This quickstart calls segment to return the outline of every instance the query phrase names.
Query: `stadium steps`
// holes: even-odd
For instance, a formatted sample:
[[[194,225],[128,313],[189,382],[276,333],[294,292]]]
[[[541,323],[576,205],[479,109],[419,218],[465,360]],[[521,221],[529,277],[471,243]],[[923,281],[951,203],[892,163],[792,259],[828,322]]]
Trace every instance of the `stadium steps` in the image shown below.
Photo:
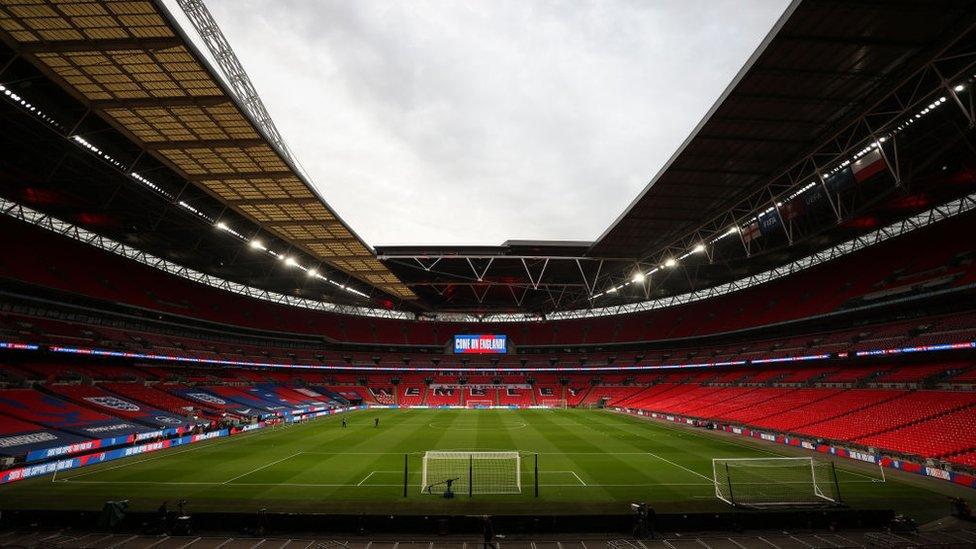
[[[650,385],[645,387],[639,391],[613,404],[619,406],[627,407],[631,402],[640,400],[640,398],[652,389],[658,385]]]
[[[835,415],[800,425],[795,426],[794,429],[799,429],[836,420],[843,417],[874,407],[878,406],[902,397],[909,393],[901,393],[882,400],[844,411]]]
[[[588,385],[578,401],[578,406],[582,406],[586,404],[586,401],[592,391],[594,387],[592,384]]]
[[[976,404],[968,404],[955,407],[951,409],[942,410],[937,413],[901,424],[895,427],[879,430],[858,436],[855,441],[861,438],[877,435],[894,431],[932,420],[954,413],[966,410],[972,408],[976,408]]]
[[[733,408],[724,410],[721,414],[732,414],[741,410],[754,407],[785,396],[794,391],[799,390],[799,388],[787,388],[761,387],[757,389],[782,389],[782,392],[770,392],[767,398],[763,398],[742,403],[738,406]],[[729,420],[731,418],[726,415],[716,415],[715,419]],[[727,403],[733,399],[729,399],[723,402]]]
[[[823,396],[814,400],[758,418],[753,418],[746,423],[750,425],[779,431],[796,433],[800,429],[806,426],[819,423],[856,410],[846,407],[845,401],[851,394],[852,389],[823,387],[806,390],[811,391],[824,392]],[[870,402],[856,409],[864,408],[877,402]],[[818,415],[820,411],[824,411],[825,415]]]
[[[759,387],[746,388],[746,391],[739,393],[734,390],[742,387],[728,387],[727,389],[731,389],[728,394],[715,400],[707,402],[702,402],[708,395],[691,402],[692,408],[683,413],[692,413],[726,403],[732,400],[748,398],[757,391]],[[714,388],[718,390],[723,388]],[[710,394],[716,394],[714,392]]]

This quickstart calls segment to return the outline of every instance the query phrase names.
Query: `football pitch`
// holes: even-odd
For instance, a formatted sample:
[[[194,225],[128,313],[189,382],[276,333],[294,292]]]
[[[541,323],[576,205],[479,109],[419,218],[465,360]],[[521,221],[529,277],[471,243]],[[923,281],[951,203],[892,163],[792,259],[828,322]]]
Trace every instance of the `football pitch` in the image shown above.
[[[107,500],[128,499],[133,510],[152,510],[164,500],[188,499],[190,510],[252,512],[265,507],[271,512],[446,514],[535,514],[626,513],[630,502],[647,501],[660,513],[725,511],[731,508],[715,498],[711,459],[810,455],[785,448],[600,410],[373,410],[326,417],[303,424],[257,431],[59,473],[56,477],[30,479],[0,488],[0,508],[65,509],[97,509]],[[421,477],[423,452],[430,450],[459,451],[520,451],[522,493],[505,495],[458,495],[454,500],[423,492]],[[885,481],[878,467],[838,460],[837,478],[843,502],[854,508],[890,508],[926,519],[944,515],[948,507],[940,483],[889,474]],[[536,453],[538,457],[539,497],[534,494]],[[403,496],[405,454],[407,465],[407,497]],[[344,416],[349,427],[340,426]]]

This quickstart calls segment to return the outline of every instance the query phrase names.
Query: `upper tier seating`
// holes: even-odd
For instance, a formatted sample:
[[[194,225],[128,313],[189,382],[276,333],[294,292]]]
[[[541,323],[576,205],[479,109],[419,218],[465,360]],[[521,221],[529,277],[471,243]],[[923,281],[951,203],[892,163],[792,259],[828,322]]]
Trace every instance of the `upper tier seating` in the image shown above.
[[[507,333],[520,345],[544,345],[576,343],[605,343],[683,338],[725,332],[832,312],[845,306],[877,301],[883,295],[905,296],[904,289],[957,287],[976,282],[976,266],[971,259],[972,245],[955,235],[972,233],[976,214],[964,214],[770,283],[707,300],[620,317],[509,324],[483,324],[484,331]],[[346,316],[289,307],[228,293],[167,274],[15,220],[0,218],[0,241],[7,253],[0,261],[0,278],[7,278],[109,301],[236,326],[330,337],[335,340],[362,343],[443,345],[454,333],[465,333],[467,325],[447,322],[405,322],[400,320]],[[853,345],[859,347],[908,341],[905,333],[876,331]],[[86,334],[77,342],[97,343],[102,334]],[[903,250],[924,247],[927,254],[903,254]],[[139,346],[140,339],[127,342]],[[165,337],[154,342],[160,347]],[[33,253],[44,248],[45,254]],[[373,365],[370,359],[362,365]]]
[[[0,391],[0,413],[68,432],[76,433],[91,438],[105,438],[152,430],[147,426],[94,411],[89,408],[76,405],[51,395],[31,389],[11,389]]]

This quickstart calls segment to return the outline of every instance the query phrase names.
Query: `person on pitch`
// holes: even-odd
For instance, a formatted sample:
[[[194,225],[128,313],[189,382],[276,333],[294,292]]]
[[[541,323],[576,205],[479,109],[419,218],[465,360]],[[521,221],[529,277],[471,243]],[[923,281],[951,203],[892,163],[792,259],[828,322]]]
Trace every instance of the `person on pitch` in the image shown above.
[[[374,427],[377,427],[378,429],[379,422],[379,418],[377,417],[375,418],[374,419]]]
[[[347,426],[347,422],[345,417],[343,417],[341,423],[342,428],[346,428]]]

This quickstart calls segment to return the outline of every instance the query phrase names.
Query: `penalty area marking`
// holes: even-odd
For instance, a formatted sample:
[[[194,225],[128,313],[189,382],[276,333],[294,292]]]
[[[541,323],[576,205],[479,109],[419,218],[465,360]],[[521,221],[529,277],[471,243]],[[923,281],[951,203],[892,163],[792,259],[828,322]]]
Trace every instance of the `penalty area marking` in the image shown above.
[[[259,467],[255,468],[240,475],[236,476],[221,483],[222,484],[228,484],[237,479],[247,476],[256,472],[272,466],[290,459],[298,456],[302,454],[302,452],[297,452],[295,453],[275,461],[271,462]]]
[[[657,459],[665,462],[671,465],[693,474],[710,482],[714,484],[714,478],[708,477],[686,467],[647,451],[647,454]]]
[[[711,436],[691,431],[686,431],[685,429],[669,425],[665,420],[658,418],[652,418],[648,416],[635,416],[607,410],[607,413],[619,417],[631,418],[636,421],[642,421],[652,425],[660,427],[668,431],[711,442],[719,442],[757,452],[779,457],[796,457],[767,449],[756,445],[743,443],[723,436]],[[841,473],[846,473],[869,479],[873,483],[887,483],[886,478],[878,478],[846,468],[841,463],[837,470]],[[866,483],[866,481],[851,481],[837,480],[841,484],[858,483]]]
[[[580,483],[583,487],[587,486],[586,482],[583,481],[575,471],[570,471],[573,475]]]
[[[378,471],[371,471],[368,475],[361,480],[356,486],[360,486],[364,483]]]

